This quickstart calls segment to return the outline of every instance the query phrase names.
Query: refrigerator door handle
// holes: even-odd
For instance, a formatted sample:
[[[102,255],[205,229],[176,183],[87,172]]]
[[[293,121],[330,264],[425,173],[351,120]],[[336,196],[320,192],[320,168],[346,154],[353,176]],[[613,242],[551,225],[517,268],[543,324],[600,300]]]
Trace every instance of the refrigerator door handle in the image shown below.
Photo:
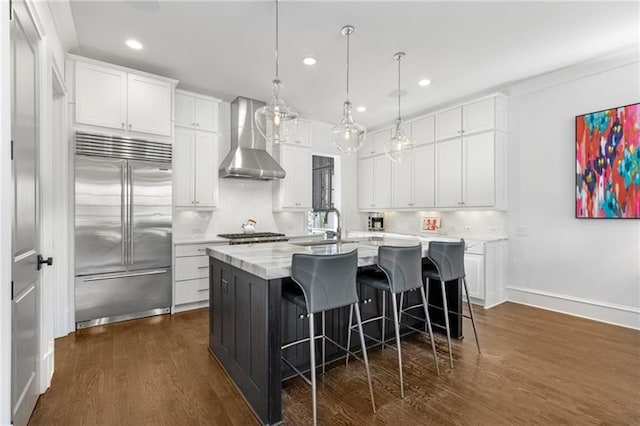
[[[127,234],[129,239],[129,264],[132,265],[134,264],[134,250],[133,227],[133,196],[134,198],[133,189],[133,166],[128,163],[128,198],[128,216],[127,221],[129,229]]]
[[[88,277],[83,279],[82,281],[85,282],[100,281],[112,279],[116,279],[134,277],[163,274],[169,272],[166,270],[154,270],[152,271],[148,271],[135,273],[131,273],[116,275],[92,277]]]
[[[122,254],[122,265],[128,265],[127,240],[127,221],[125,220],[127,212],[127,201],[126,186],[127,178],[126,165],[126,161],[121,170],[121,183],[123,190],[121,193],[121,212],[122,244],[121,250]]]

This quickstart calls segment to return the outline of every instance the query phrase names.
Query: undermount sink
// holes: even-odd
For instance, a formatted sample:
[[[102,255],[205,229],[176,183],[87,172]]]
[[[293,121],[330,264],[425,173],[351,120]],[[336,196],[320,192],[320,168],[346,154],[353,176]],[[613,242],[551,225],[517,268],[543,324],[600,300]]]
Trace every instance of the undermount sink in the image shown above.
[[[299,246],[305,247],[314,246],[331,245],[335,244],[356,243],[360,242],[360,240],[346,239],[339,240],[317,240],[309,241],[293,242],[292,244]]]

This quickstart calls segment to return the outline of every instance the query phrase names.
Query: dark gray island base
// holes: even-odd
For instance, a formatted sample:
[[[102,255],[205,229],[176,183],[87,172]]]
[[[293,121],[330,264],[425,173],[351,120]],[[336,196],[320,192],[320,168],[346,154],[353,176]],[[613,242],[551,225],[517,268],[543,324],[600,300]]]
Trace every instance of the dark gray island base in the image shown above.
[[[224,368],[261,422],[266,425],[275,425],[282,421],[281,391],[283,380],[294,376],[293,370],[281,361],[281,344],[308,336],[308,320],[301,309],[281,297],[282,285],[291,279],[287,276],[278,277],[285,272],[273,273],[242,264],[212,247],[208,250],[210,257],[209,269],[210,285],[209,349]],[[347,307],[326,314],[326,334],[346,347],[349,311]],[[368,301],[361,304],[363,320],[380,314],[382,303],[382,294],[367,287],[358,288],[361,301]],[[435,331],[444,330],[440,285],[431,285],[429,297],[430,313]],[[309,371],[308,345],[299,345],[284,351],[287,359],[302,371]],[[458,313],[462,308],[460,286],[449,282],[447,289],[449,309]],[[451,338],[462,338],[462,322],[460,317],[450,313]],[[344,353],[330,344],[326,344],[326,362],[344,358]],[[365,333],[377,338],[381,335],[380,322],[364,324]],[[405,306],[421,303],[419,291],[405,294]],[[369,252],[369,257],[358,260],[361,268],[375,267]],[[404,316],[402,321],[422,327],[421,323]],[[392,338],[393,326],[389,324],[386,328],[387,338]],[[316,360],[321,360],[321,345],[317,344]],[[352,349],[357,350],[359,343],[357,338],[352,338]],[[368,347],[379,346],[373,340],[367,340]],[[420,318],[422,312],[417,308],[412,313]],[[320,319],[318,315],[316,329],[320,331]],[[358,243],[359,254],[365,249]],[[357,247],[345,248],[340,251],[349,251]],[[246,270],[259,271],[260,276]],[[287,243],[276,243],[281,245],[294,246]],[[387,298],[387,307],[392,302]],[[276,247],[273,251],[283,251]],[[375,371],[376,365],[370,367]]]

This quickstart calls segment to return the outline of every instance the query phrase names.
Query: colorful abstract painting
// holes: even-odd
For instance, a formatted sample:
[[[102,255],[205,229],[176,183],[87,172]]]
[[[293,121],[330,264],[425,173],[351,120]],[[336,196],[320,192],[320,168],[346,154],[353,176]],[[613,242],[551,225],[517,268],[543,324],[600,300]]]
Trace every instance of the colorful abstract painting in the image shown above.
[[[576,116],[576,218],[640,218],[640,103],[627,106]]]

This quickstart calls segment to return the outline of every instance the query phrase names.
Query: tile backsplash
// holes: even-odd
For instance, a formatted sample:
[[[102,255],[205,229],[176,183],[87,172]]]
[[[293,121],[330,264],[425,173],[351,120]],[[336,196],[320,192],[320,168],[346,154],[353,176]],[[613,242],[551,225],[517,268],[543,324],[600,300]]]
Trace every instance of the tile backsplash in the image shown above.
[[[174,211],[174,236],[179,238],[200,237],[210,237],[222,233],[233,233],[242,232],[241,225],[250,218],[256,220],[256,232],[282,232],[288,234],[295,234],[306,233],[306,213],[288,212],[273,213],[272,208],[272,182],[243,179],[220,179],[218,208],[214,211],[199,211],[178,209]]]
[[[486,210],[468,211],[443,211],[385,212],[384,217],[385,231],[412,234],[421,233],[421,218],[425,216],[439,216],[441,220],[441,228],[438,233],[443,235],[460,236],[503,236],[507,234],[507,212]],[[363,228],[367,227],[368,214],[360,214],[360,222]]]

